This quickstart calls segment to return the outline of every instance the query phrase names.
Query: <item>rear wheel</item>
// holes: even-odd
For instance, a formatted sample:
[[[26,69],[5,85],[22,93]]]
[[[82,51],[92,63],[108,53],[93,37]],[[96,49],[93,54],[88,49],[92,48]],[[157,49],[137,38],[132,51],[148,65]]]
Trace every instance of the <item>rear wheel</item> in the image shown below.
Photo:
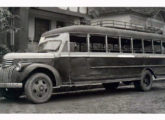
[[[8,89],[6,88],[2,88],[4,89],[0,89],[0,92],[1,96],[5,97],[5,98],[14,100],[19,98],[22,94],[23,93],[22,89],[16,89],[12,88]]]
[[[119,82],[115,83],[107,83],[103,84],[104,88],[108,91],[115,91],[119,85]]]
[[[152,88],[153,76],[150,71],[146,70],[148,71],[145,71],[142,73],[141,80],[137,81],[134,82],[135,89],[142,91],[147,91],[151,89]]]
[[[47,101],[48,101],[48,100],[51,96],[53,88],[52,82],[48,75],[41,73],[36,73],[30,77],[25,84],[24,90],[25,88],[25,94],[29,100],[33,102],[34,103],[43,103]]]

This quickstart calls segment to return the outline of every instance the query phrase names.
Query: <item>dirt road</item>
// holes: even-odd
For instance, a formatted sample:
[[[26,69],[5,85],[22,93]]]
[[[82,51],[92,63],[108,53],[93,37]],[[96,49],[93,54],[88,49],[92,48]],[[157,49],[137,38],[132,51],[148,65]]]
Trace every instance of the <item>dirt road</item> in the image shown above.
[[[128,87],[121,87],[115,92],[106,92],[103,88],[99,88],[99,89],[81,92],[76,92],[64,94],[53,95],[53,96],[48,103],[40,104],[32,104],[27,100],[23,97],[16,101],[12,101],[4,99],[5,98],[0,98],[0,113],[165,113],[165,82],[158,82],[160,83],[155,83],[153,84],[153,88],[151,91],[147,92],[139,92],[135,90],[134,90],[133,86]]]

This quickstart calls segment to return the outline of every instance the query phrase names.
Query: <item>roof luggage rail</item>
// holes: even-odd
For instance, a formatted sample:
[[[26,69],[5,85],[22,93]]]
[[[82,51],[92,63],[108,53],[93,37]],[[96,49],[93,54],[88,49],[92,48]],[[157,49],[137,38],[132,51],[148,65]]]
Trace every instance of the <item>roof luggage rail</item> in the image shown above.
[[[143,32],[152,33],[163,34],[163,32],[160,28],[146,25],[143,25],[135,24],[127,22],[112,20],[97,20],[99,21],[90,22],[90,25],[95,26],[99,26],[111,28],[123,29],[136,31]]]

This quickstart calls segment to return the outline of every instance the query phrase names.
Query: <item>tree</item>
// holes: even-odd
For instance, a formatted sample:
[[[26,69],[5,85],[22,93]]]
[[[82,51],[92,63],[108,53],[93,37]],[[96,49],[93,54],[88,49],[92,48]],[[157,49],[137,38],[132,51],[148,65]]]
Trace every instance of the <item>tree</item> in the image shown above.
[[[10,19],[12,15],[8,9],[9,8],[0,8],[0,33],[3,32],[8,32],[10,29]],[[6,45],[2,44],[0,44],[0,64],[2,61],[3,54],[4,55],[9,52],[10,52],[10,51]]]
[[[0,31],[5,31],[9,30],[10,26],[10,24],[12,16],[11,12],[7,9],[9,8],[0,8]]]
[[[14,12],[15,8],[0,8],[0,33],[2,32],[6,32],[10,34],[10,45],[8,45],[11,50],[14,51],[15,51],[15,33],[17,33],[21,28],[16,27],[15,22],[15,21],[19,19],[19,16],[18,15],[14,15],[13,10]]]

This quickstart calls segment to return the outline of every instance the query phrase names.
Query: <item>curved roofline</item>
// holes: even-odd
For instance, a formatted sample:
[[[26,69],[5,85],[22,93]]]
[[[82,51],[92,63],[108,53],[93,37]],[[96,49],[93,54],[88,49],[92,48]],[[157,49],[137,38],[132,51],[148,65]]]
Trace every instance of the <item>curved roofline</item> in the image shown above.
[[[113,36],[120,36],[129,37],[145,39],[152,39],[159,40],[157,39],[165,40],[165,36],[158,34],[154,33],[150,33],[134,31],[122,29],[110,28],[97,26],[83,25],[74,25],[72,26],[64,27],[51,30],[42,34],[42,36],[50,36],[54,34],[65,33],[81,33],[88,34],[86,33],[93,34],[101,34]]]

